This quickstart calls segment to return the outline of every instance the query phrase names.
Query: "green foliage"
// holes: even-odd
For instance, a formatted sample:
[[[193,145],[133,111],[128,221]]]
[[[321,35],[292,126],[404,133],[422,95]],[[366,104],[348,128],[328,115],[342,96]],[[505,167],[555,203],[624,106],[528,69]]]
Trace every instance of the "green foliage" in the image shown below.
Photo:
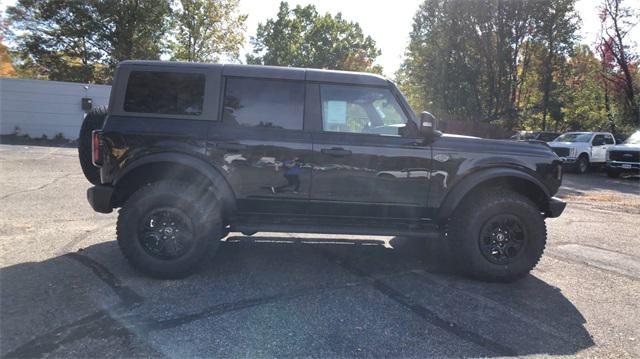
[[[470,118],[477,121],[496,122],[512,127],[517,127],[520,119],[519,96],[520,87],[529,74],[530,53],[526,52],[528,46],[539,42],[546,50],[545,71],[541,72],[547,95],[551,94],[557,58],[565,55],[574,42],[575,22],[573,11],[573,0],[531,0],[513,1],[491,0],[482,1],[444,0],[426,0],[421,5],[415,16],[405,61],[398,74],[401,86],[407,93],[413,105],[420,109],[428,109],[441,116]],[[546,96],[546,103],[537,104],[548,112],[553,104],[550,100],[551,96]]]
[[[247,56],[247,63],[256,64],[304,67],[349,70],[358,71],[381,72],[381,68],[373,64],[375,60],[380,54],[380,50],[376,48],[374,40],[369,36],[365,36],[357,23],[346,21],[339,12],[335,17],[330,14],[320,15],[314,6],[310,5],[304,7],[298,6],[291,10],[286,2],[281,2],[276,19],[270,19],[265,23],[258,26],[256,37],[250,38],[253,46],[253,54]]]
[[[239,0],[179,0],[180,7],[176,12],[174,17],[175,29],[175,39],[171,44],[172,56],[174,60],[205,62],[214,62],[220,60],[221,55],[231,59],[238,59],[239,51],[244,41],[244,30],[246,15],[237,15]]]
[[[562,109],[565,121],[557,128],[562,131],[576,130],[608,130],[610,129],[603,120],[607,118],[606,110],[604,105],[604,88],[602,87],[600,73],[600,64],[598,60],[587,46],[583,45],[576,47],[574,55],[568,62],[569,71],[562,95],[564,105]]]
[[[162,41],[169,28],[168,16],[171,11],[169,0],[89,0],[85,1],[73,0],[19,0],[16,5],[7,9],[7,13],[13,25],[13,38],[17,45],[19,71],[30,74],[34,77],[57,80],[101,83],[110,81],[115,65],[120,61],[127,59],[159,59],[164,45]]]

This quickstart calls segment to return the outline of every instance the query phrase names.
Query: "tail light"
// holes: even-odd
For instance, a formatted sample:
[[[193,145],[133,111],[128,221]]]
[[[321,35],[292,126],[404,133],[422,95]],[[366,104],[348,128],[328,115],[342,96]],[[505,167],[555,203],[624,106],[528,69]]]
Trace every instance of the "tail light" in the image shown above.
[[[100,167],[102,163],[101,150],[101,131],[99,130],[93,130],[92,133],[91,137],[92,141],[92,162],[94,166],[99,167]]]

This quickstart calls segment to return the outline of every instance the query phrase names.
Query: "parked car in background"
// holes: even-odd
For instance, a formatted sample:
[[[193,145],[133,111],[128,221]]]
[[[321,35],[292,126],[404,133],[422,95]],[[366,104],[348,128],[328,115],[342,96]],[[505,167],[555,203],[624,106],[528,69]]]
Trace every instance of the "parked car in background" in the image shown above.
[[[606,172],[609,177],[617,177],[624,173],[625,174],[640,175],[640,130],[638,130],[625,141],[624,143],[608,148],[606,158]]]
[[[565,164],[573,166],[577,173],[582,174],[588,171],[590,165],[595,164],[605,164],[607,149],[616,144],[615,138],[611,133],[605,132],[567,132],[557,138],[549,144],[555,153],[563,160]]]
[[[561,134],[555,132],[533,131],[519,131],[518,133],[510,137],[511,140],[536,140],[546,142],[552,141]]]

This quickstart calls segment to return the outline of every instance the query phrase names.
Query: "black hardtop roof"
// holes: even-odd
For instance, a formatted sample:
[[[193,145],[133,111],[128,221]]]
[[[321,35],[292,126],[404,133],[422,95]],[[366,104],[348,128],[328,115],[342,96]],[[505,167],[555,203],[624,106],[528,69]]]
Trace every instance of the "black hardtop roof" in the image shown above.
[[[166,61],[138,60],[127,60],[119,63],[118,67],[141,66],[164,68],[171,67],[198,68],[218,68],[222,69],[223,73],[228,76],[243,76],[313,81],[356,84],[378,86],[386,86],[389,81],[382,76],[376,74],[333,70],[312,69],[304,68],[272,66],[256,65],[228,64],[216,64]]]

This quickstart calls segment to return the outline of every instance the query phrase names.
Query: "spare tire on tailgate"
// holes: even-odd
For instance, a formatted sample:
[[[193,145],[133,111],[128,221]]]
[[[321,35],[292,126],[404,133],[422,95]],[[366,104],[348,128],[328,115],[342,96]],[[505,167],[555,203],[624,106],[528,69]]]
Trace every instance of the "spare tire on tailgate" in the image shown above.
[[[95,167],[92,162],[92,131],[98,129],[102,128],[108,111],[103,107],[99,107],[88,112],[84,119],[79,133],[78,142],[79,161],[83,172],[88,181],[95,185],[100,184],[100,175],[99,168]]]

